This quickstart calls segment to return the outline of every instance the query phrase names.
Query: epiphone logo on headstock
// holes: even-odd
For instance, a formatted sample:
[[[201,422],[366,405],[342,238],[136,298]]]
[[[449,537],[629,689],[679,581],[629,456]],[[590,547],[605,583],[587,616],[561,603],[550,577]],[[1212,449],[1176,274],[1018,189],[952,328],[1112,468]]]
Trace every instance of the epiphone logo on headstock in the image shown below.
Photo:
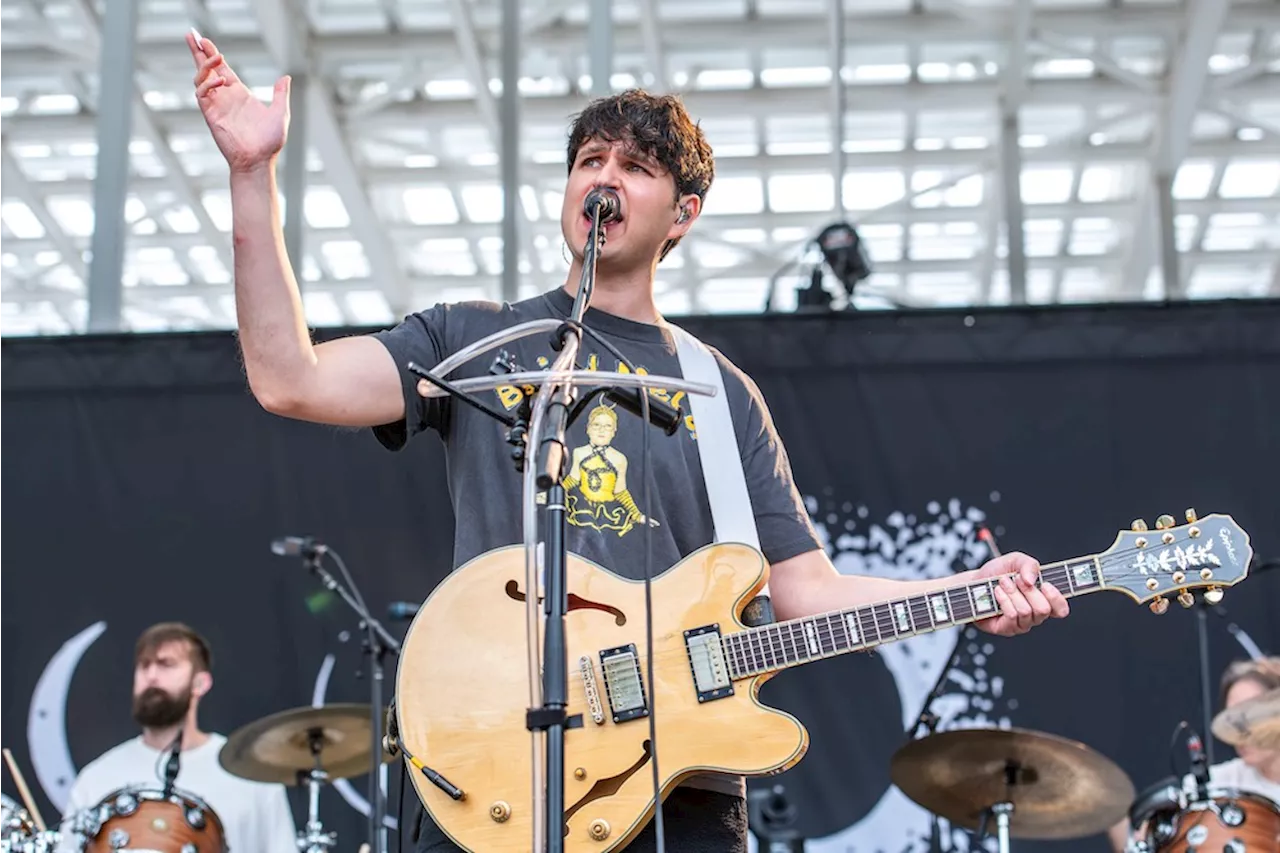
[[[1237,553],[1231,540],[1229,532],[1224,528],[1219,529],[1219,537],[1223,543],[1226,552],[1233,565],[1239,565]]]
[[[1176,569],[1184,571],[1189,568],[1209,565],[1220,566],[1222,561],[1212,552],[1213,540],[1209,539],[1202,545],[1191,545],[1185,548],[1181,546],[1161,549],[1158,553],[1139,551],[1132,566],[1142,575],[1155,574],[1161,572],[1170,573]]]

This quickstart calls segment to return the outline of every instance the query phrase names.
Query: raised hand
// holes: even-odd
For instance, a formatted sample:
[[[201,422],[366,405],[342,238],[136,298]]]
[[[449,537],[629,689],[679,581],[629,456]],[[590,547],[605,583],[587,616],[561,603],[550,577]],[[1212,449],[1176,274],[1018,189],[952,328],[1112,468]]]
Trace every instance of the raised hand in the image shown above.
[[[290,116],[289,104],[290,78],[285,76],[276,81],[271,103],[267,105],[258,100],[227,63],[210,39],[198,37],[193,30],[185,36],[197,69],[194,79],[197,101],[217,146],[233,171],[250,171],[270,163],[281,151],[286,141]]]

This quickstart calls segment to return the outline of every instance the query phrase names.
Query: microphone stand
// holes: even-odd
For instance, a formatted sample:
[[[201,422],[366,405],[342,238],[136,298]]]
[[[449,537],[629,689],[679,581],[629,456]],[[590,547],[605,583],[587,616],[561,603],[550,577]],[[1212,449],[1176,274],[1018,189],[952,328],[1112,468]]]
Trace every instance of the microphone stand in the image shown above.
[[[324,554],[333,552],[325,546],[320,545],[306,551],[303,561],[307,568],[318,577],[326,588],[337,593],[358,616],[360,629],[367,635],[361,647],[369,659],[371,742],[372,748],[369,787],[369,841],[375,853],[387,853],[387,841],[385,832],[386,798],[382,788],[383,716],[384,711],[382,698],[384,675],[383,659],[388,654],[400,655],[400,643],[370,614],[363,601],[336,580],[321,564]]]

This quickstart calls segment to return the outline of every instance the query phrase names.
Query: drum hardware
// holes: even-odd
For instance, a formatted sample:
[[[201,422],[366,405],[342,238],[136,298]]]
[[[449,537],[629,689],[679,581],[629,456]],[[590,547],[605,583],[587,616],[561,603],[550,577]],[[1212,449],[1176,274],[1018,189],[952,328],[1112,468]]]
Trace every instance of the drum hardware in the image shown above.
[[[1008,853],[1011,838],[1046,839],[1075,839],[1103,832],[1125,815],[1124,803],[1133,802],[1134,789],[1128,777],[1113,762],[1079,742],[1040,732],[1020,729],[971,729],[942,732],[913,741],[900,748],[891,761],[891,779],[905,795],[921,806],[957,826],[984,833],[994,821],[1001,853]]]
[[[170,793],[137,786],[123,788],[111,793],[96,807],[73,818],[69,828],[83,839],[83,853],[113,853],[123,848],[170,853],[226,853],[225,835],[218,815],[200,798],[175,788]]]
[[[10,800],[5,797],[5,813],[0,824],[0,853],[54,853],[62,842],[58,830],[49,830],[46,825],[12,753],[8,748],[3,748],[3,759],[10,772],[22,801],[21,807],[16,802],[9,806]]]
[[[1223,851],[1230,853],[1271,853],[1280,848],[1280,807],[1264,796],[1211,785],[1202,796],[1194,782],[1188,776],[1181,788],[1171,776],[1144,791],[1135,801],[1129,813],[1132,829],[1126,849],[1127,853],[1173,853],[1186,850]]]

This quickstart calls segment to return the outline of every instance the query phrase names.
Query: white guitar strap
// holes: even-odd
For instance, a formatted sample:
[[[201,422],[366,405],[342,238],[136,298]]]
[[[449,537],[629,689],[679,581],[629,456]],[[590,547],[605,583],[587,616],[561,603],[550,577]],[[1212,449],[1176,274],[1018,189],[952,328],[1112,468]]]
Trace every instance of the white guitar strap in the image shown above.
[[[714,386],[717,393],[712,397],[696,394],[687,395],[695,427],[696,440],[713,520],[715,543],[738,542],[760,550],[759,538],[721,370],[712,352],[699,340],[681,328],[668,323],[677,344],[677,352],[683,376],[687,380]],[[760,594],[768,595],[767,585]]]

